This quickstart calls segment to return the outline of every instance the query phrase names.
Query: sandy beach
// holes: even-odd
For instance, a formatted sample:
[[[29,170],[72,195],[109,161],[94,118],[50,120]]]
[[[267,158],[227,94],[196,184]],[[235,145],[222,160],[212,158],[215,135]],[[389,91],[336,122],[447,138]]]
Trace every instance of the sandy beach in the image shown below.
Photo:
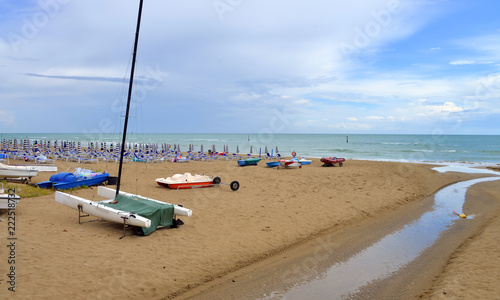
[[[0,298],[19,299],[53,299],[55,294],[62,299],[182,299],[193,297],[230,279],[232,274],[266,261],[276,260],[276,254],[292,249],[328,232],[338,231],[368,219],[375,220],[406,206],[415,204],[447,185],[463,180],[486,176],[478,174],[441,173],[431,170],[434,165],[349,160],[341,167],[324,168],[318,159],[314,159],[312,164],[298,169],[269,169],[262,161],[258,166],[238,167],[236,161],[225,161],[178,163],[128,163],[124,165],[122,190],[171,203],[180,204],[193,210],[193,216],[181,218],[186,224],[175,229],[163,228],[146,237],[131,235],[122,239],[122,225],[101,221],[79,224],[77,211],[55,202],[53,195],[22,199],[16,211],[16,293],[8,291],[6,275],[0,278]],[[500,280],[500,260],[497,249],[497,238],[500,232],[500,182],[495,181],[476,185],[468,191],[467,199],[490,199],[482,205],[492,205],[489,213],[483,215],[482,227],[457,248],[428,286],[422,289],[418,297],[425,299],[454,298],[470,298],[495,299],[500,297],[500,289],[496,283]],[[237,179],[241,188],[234,192],[227,186],[176,191],[157,186],[154,179],[184,172],[218,175],[225,184]],[[110,161],[85,166],[117,175],[118,164]],[[73,194],[92,200],[99,200],[96,187],[74,191]],[[0,255],[0,272],[5,275],[9,272],[7,247],[3,246]],[[3,245],[7,244],[7,214],[1,213],[0,235]],[[70,170],[80,165],[73,162],[56,162],[60,171]],[[52,173],[39,173],[32,182],[46,181]]]

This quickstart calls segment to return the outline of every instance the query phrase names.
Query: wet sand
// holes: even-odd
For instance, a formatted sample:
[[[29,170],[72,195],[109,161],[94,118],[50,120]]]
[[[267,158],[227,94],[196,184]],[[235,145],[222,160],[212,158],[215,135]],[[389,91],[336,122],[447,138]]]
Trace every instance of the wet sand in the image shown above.
[[[348,160],[343,167],[321,167],[319,160],[313,160],[312,165],[296,169],[268,169],[262,161],[258,166],[238,167],[236,161],[146,164],[142,163],[125,163],[122,190],[168,202],[181,204],[193,210],[193,216],[181,218],[186,224],[176,229],[163,228],[145,237],[132,235],[121,239],[122,225],[106,222],[78,223],[78,212],[54,201],[54,195],[22,199],[16,213],[16,298],[52,299],[55,294],[63,298],[80,299],[94,298],[111,299],[117,298],[182,299],[202,293],[206,290],[223,284],[238,272],[243,272],[260,264],[279,260],[281,254],[306,244],[327,233],[340,232],[368,220],[377,220],[401,208],[415,205],[444,186],[462,180],[485,176],[476,174],[440,173],[431,170],[432,165]],[[176,191],[157,186],[153,179],[186,172],[217,175],[226,183],[236,180],[240,182],[240,189],[234,193],[228,186]],[[457,273],[452,268],[456,259],[452,257],[439,277],[434,278],[421,297],[433,297],[445,290],[454,288],[446,286],[447,276]],[[492,182],[489,189],[477,188],[476,193],[482,197],[486,195],[495,203],[500,202],[498,182]],[[115,162],[85,165],[116,175],[118,166]],[[75,195],[98,201],[97,188],[73,191]],[[485,223],[473,236],[477,240],[482,240],[487,228],[493,228],[492,211]],[[0,272],[5,275],[8,267],[5,249],[0,252]],[[0,222],[0,237],[5,244],[7,240],[7,222]],[[82,166],[75,163],[57,162],[60,171]],[[0,283],[0,297],[14,295],[7,291],[5,276]],[[471,247],[468,240],[460,246],[455,254],[469,252]],[[49,179],[50,173],[40,173],[33,181],[38,182]],[[467,279],[474,290],[474,282],[484,282],[482,277]],[[484,260],[486,253],[472,256],[477,260]],[[5,213],[0,218],[6,219]]]

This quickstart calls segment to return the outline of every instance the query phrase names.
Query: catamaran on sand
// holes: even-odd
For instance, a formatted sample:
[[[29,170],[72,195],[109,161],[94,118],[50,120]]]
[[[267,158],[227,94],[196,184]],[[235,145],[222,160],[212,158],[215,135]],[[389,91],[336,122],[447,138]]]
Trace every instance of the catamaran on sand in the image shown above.
[[[186,216],[192,216],[192,211],[179,205],[171,204],[141,196],[120,191],[120,184],[126,141],[126,137],[133,83],[138,41],[140,29],[140,24],[142,12],[143,0],[140,0],[133,55],[124,125],[120,154],[120,159],[118,173],[116,190],[111,189],[101,186],[98,189],[98,195],[109,200],[94,202],[74,195],[57,191],[54,198],[57,202],[68,206],[79,211],[79,220],[83,217],[91,215],[99,217],[114,222],[123,223],[124,233],[124,237],[126,225],[132,225],[141,228],[144,235],[147,235],[154,231],[160,226],[169,226],[173,227],[184,224],[175,217],[179,215]]]

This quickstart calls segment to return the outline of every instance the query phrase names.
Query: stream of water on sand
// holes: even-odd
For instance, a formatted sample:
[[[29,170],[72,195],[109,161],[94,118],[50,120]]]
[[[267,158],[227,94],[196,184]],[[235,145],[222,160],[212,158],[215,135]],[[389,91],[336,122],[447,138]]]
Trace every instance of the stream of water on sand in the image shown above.
[[[446,187],[435,194],[433,209],[424,213],[415,222],[405,225],[402,229],[385,236],[355,255],[344,261],[338,262],[317,278],[300,283],[284,292],[275,292],[269,293],[260,299],[338,299],[356,297],[356,293],[365,285],[388,277],[418,257],[424,250],[432,245],[440,236],[442,232],[451,228],[458,216],[453,211],[461,208],[465,202],[465,195],[469,187],[480,182],[499,180],[498,176],[463,181]],[[489,170],[454,166],[433,168],[440,172],[448,172],[485,173],[495,175],[500,175],[500,173]]]

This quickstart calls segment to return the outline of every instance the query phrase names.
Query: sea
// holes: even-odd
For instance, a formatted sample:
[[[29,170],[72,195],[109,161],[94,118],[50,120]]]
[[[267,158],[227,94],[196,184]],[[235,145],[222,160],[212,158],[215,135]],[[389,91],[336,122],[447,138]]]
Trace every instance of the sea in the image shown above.
[[[454,163],[480,165],[500,165],[500,135],[467,135],[411,134],[263,134],[194,133],[190,134],[156,133],[128,133],[127,138],[127,144],[142,144],[175,145],[182,151],[187,151],[190,146],[196,151],[200,151],[203,145],[205,153],[208,149],[222,152],[225,148],[231,153],[265,155],[266,151],[270,154],[274,154],[278,151],[283,156],[291,156],[294,151],[298,157],[314,158],[331,157],[343,157],[347,159],[406,162],[447,163]],[[4,133],[0,135],[1,140],[24,140],[28,139],[31,143],[43,141],[69,141],[80,142],[84,148],[91,143],[120,143],[122,138],[121,134],[113,134],[101,133],[97,134],[79,133]]]

